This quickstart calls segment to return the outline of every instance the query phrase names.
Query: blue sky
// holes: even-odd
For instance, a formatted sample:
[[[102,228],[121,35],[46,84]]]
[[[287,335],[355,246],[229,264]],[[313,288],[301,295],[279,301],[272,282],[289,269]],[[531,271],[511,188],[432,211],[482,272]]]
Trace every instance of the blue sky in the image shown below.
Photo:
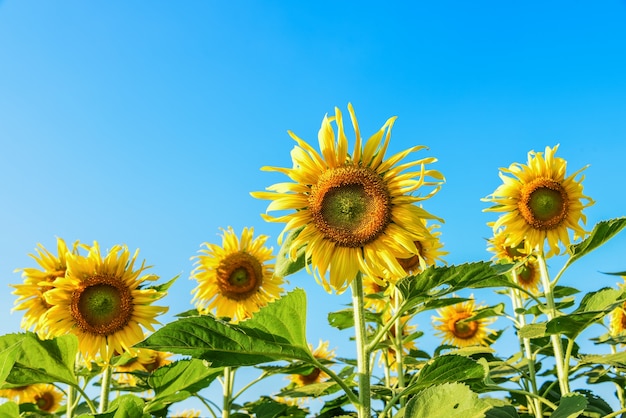
[[[558,155],[567,160],[570,173],[588,164],[584,192],[598,202],[586,211],[590,228],[598,221],[625,215],[626,199],[623,163],[626,147],[626,1],[517,1],[370,2],[197,2],[71,2],[0,1],[0,276],[7,289],[0,296],[6,319],[0,327],[2,333],[19,331],[20,313],[9,314],[14,298],[7,284],[21,282],[15,268],[34,266],[29,256],[38,242],[54,250],[56,237],[90,243],[97,239],[105,249],[120,242],[141,250],[140,254],[164,280],[181,274],[166,300],[172,314],[191,308],[191,260],[204,241],[218,242],[219,228],[252,226],[275,242],[282,226],[264,223],[260,216],[268,202],[253,199],[248,193],[285,179],[279,175],[259,171],[261,165],[291,166],[289,129],[315,145],[322,116],[353,103],[364,135],[372,134],[391,116],[398,115],[390,147],[390,154],[421,143],[430,147],[416,156],[437,156],[436,167],[446,176],[447,184],[425,207],[447,221],[441,229],[450,264],[490,259],[484,247],[493,215],[481,212],[487,205],[479,200],[499,186],[498,168],[525,161],[527,152],[561,143]],[[565,283],[586,291],[617,281],[599,271],[625,271],[623,234],[573,268]],[[327,295],[307,275],[296,275],[288,287],[303,287],[309,294],[309,339],[316,344],[320,336],[336,338],[339,353],[347,357],[351,347],[324,323],[325,313],[348,303],[348,295]],[[428,336],[419,342],[427,350],[438,342]],[[429,334],[429,323],[420,323],[419,328]]]

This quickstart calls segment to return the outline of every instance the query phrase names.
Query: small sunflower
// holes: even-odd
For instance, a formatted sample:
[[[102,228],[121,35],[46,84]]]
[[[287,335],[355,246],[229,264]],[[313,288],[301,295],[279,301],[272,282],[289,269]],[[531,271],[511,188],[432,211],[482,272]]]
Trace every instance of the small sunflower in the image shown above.
[[[486,327],[491,323],[494,322],[494,318],[482,318],[474,320],[464,321],[466,319],[472,317],[475,313],[476,309],[474,300],[470,300],[436,310],[440,317],[433,317],[434,324],[434,328],[440,332],[435,333],[442,338],[444,342],[459,347],[464,347],[476,345],[487,345],[491,342],[488,335],[496,333]]]
[[[293,168],[263,167],[263,170],[281,172],[295,182],[279,183],[267,188],[268,192],[252,192],[253,197],[272,200],[266,211],[291,210],[295,212],[276,217],[264,214],[264,219],[271,222],[286,222],[285,227],[279,238],[279,244],[285,232],[303,228],[293,242],[289,252],[291,258],[295,259],[297,250],[305,246],[305,253],[317,281],[329,292],[333,289],[339,293],[345,290],[359,271],[365,274],[394,281],[406,275],[397,258],[409,258],[418,253],[415,243],[428,235],[422,219],[437,219],[414,203],[431,198],[439,189],[444,178],[438,171],[427,169],[426,165],[436,162],[434,157],[399,164],[405,157],[426,147],[417,145],[384,160],[395,118],[388,120],[379,131],[368,139],[363,146],[358,124],[352,106],[347,105],[356,137],[353,154],[348,154],[348,143],[344,130],[342,114],[336,107],[334,117],[324,117],[318,136],[320,153],[293,133],[288,132],[297,144],[292,151]],[[410,195],[426,186],[434,188],[422,196]],[[331,122],[336,122],[337,135],[333,129]]]
[[[173,354],[149,349],[140,348],[132,350],[132,354],[124,354],[131,357],[128,360],[122,364],[115,367],[115,372],[118,373],[117,378],[118,383],[133,386],[137,385],[137,378],[131,373],[137,371],[150,373],[160,367],[171,363],[173,361],[170,358]]]
[[[66,276],[55,279],[54,288],[45,293],[46,301],[52,306],[46,313],[43,320],[53,336],[72,333],[78,336],[79,348],[86,360],[94,360],[99,354],[106,363],[114,353],[122,353],[144,338],[142,327],[154,332],[153,324],[158,324],[155,317],[168,311],[166,307],[150,306],[155,301],[166,295],[152,288],[142,288],[145,282],[159,279],[153,274],[142,274],[148,267],[143,263],[138,269],[134,269],[138,251],[131,257],[128,247],[115,245],[103,259],[98,243],[94,242],[86,256],[68,253]]]
[[[199,418],[201,413],[201,411],[197,410],[188,409],[174,413],[171,417],[172,418]]]
[[[537,292],[541,281],[539,266],[538,262],[535,256],[526,252],[524,241],[513,247],[507,246],[507,236],[501,229],[494,232],[494,236],[488,241],[488,250],[494,253],[493,259],[498,262],[510,263],[514,263],[523,261],[523,264],[516,268],[516,282],[525,289],[531,292]]]
[[[434,230],[440,226],[438,225],[434,224],[426,228],[428,232],[426,233],[423,239],[414,242],[418,251],[416,254],[411,257],[398,259],[398,261],[406,273],[407,274],[417,274],[429,267],[434,265],[438,262],[445,262],[442,257],[449,253],[442,250],[443,246],[439,238],[441,232]],[[426,219],[422,221],[426,227]]]
[[[35,254],[29,254],[36,261],[40,268],[27,268],[15,270],[22,272],[23,284],[9,285],[16,289],[12,293],[18,297],[12,311],[25,310],[24,315],[21,321],[21,327],[26,330],[32,329],[35,332],[39,333],[41,337],[45,337],[48,333],[42,326],[41,318],[50,307],[45,298],[44,295],[48,290],[52,289],[54,280],[60,277],[64,277],[67,268],[66,263],[66,254],[70,252],[66,244],[63,239],[57,237],[57,255],[53,254],[39,243]],[[78,244],[75,242],[73,251],[75,252]]]
[[[62,392],[55,386],[51,384],[33,384],[34,395],[32,401],[37,407],[39,409],[46,412],[52,413],[59,409],[64,396]]]
[[[622,306],[615,308],[612,312],[610,316],[610,324],[609,326],[611,336],[623,335],[626,330],[626,302]]]
[[[369,276],[363,276],[364,307],[375,312],[382,312],[387,310],[391,305],[394,292],[394,287],[387,282],[382,280],[376,280]]]
[[[8,399],[13,401],[19,404],[26,403],[33,403],[36,392],[36,385],[27,385],[23,386],[18,386],[4,389],[0,389],[0,397]]]
[[[576,178],[585,167],[566,178],[566,160],[555,157],[558,145],[553,148],[546,147],[545,153],[530,151],[527,165],[513,163],[508,169],[502,168],[500,175],[503,182],[493,194],[482,200],[496,204],[484,211],[504,212],[493,225],[494,231],[504,227],[507,236],[506,245],[514,248],[524,241],[527,253],[535,249],[543,253],[546,240],[548,245],[547,257],[561,253],[560,244],[567,247],[571,243],[569,233],[570,228],[574,233],[574,239],[583,238],[587,233],[579,223],[586,224],[586,216],[582,213],[583,209],[594,204],[593,200],[583,194],[582,181],[585,177]]]
[[[253,228],[244,228],[240,240],[230,226],[222,235],[222,245],[204,243],[206,249],[200,250],[201,255],[193,257],[197,259],[196,265],[191,277],[199,282],[198,286],[193,290],[194,296],[192,302],[196,303],[197,308],[203,315],[215,309],[215,316],[241,320],[248,318],[266,304],[279,297],[282,291],[282,278],[273,275],[274,264],[269,262],[273,260],[272,249],[264,246],[268,237],[262,234],[255,238]]]
[[[304,386],[325,381],[330,377],[322,370],[314,367],[308,374],[295,374],[289,375],[289,379],[298,386]],[[320,340],[319,344],[315,349],[310,345],[309,345],[312,351],[313,356],[317,359],[329,362],[333,360],[335,356],[334,350],[328,350],[329,342]]]

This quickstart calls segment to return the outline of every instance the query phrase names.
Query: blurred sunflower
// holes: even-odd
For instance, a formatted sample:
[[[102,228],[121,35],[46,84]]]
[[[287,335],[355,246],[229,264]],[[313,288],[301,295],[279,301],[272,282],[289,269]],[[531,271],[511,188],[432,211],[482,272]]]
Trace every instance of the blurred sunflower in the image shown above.
[[[348,154],[348,142],[345,134],[341,112],[335,107],[335,117],[324,117],[318,136],[320,153],[290,131],[289,135],[298,143],[292,151],[293,168],[263,167],[263,170],[281,172],[295,182],[278,183],[267,188],[267,192],[251,192],[255,198],[272,200],[266,211],[291,210],[296,212],[277,217],[264,215],[264,219],[271,222],[286,222],[285,227],[279,238],[279,244],[285,232],[302,228],[290,247],[290,258],[295,259],[297,250],[305,246],[306,259],[311,261],[311,267],[315,278],[329,292],[333,289],[340,293],[346,289],[359,271],[373,277],[382,277],[393,281],[406,275],[397,258],[409,258],[418,253],[415,241],[420,241],[428,234],[421,219],[437,219],[414,203],[430,198],[439,190],[443,177],[438,171],[426,169],[426,165],[435,162],[436,158],[427,158],[399,164],[408,154],[421,150],[425,146],[415,146],[384,160],[395,118],[390,118],[377,133],[370,137],[363,146],[356,117],[350,103],[348,108],[356,138],[353,154]],[[423,196],[409,195],[425,186],[435,186]],[[336,122],[337,135],[333,129],[331,122]]]
[[[36,392],[36,385],[25,385],[4,389],[0,389],[0,397],[14,401],[18,404],[27,403],[33,403]]]
[[[201,413],[201,411],[197,410],[188,409],[174,413],[171,417],[172,418],[199,418]]]
[[[193,257],[197,259],[191,278],[199,282],[198,286],[192,291],[194,295],[193,299],[199,312],[206,314],[214,309],[217,317],[226,317],[236,320],[243,320],[249,317],[263,306],[279,297],[282,291],[282,285],[283,279],[273,274],[274,264],[269,262],[273,260],[272,249],[264,246],[268,237],[262,234],[254,239],[253,228],[244,228],[240,240],[230,226],[222,235],[222,245],[204,243],[206,249],[200,250],[201,255]]]
[[[128,360],[115,367],[115,371],[117,375],[117,383],[124,384],[131,386],[135,386],[137,383],[137,378],[131,373],[136,371],[150,373],[160,367],[171,363],[173,361],[170,358],[172,354],[155,350],[139,348],[140,349],[134,349],[129,353],[125,354],[122,360],[127,356]]]
[[[523,264],[516,268],[516,273],[515,277],[518,284],[525,289],[531,292],[537,292],[541,281],[539,266],[535,256],[531,253],[527,253],[523,241],[514,247],[507,246],[507,235],[500,229],[494,232],[494,236],[488,241],[488,250],[494,253],[493,259],[497,262],[512,263],[523,261]]]
[[[42,411],[52,413],[59,409],[64,396],[62,392],[55,386],[51,384],[33,384],[34,395],[31,401]]]
[[[612,312],[610,316],[610,322],[609,327],[611,335],[615,336],[623,334],[626,329],[626,302],[622,306],[615,308]]]
[[[427,233],[423,239],[414,242],[417,249],[417,253],[411,257],[398,259],[398,261],[406,273],[407,274],[417,274],[422,271],[431,266],[434,266],[438,261],[445,263],[442,257],[449,253],[442,250],[443,246],[439,238],[441,232],[434,230],[440,226],[438,225],[434,224],[427,228]],[[426,222],[423,218],[422,221],[426,227]]]
[[[9,285],[15,289],[12,293],[18,297],[15,302],[15,306],[11,311],[25,310],[21,323],[21,327],[26,330],[31,329],[42,337],[47,336],[47,330],[43,329],[41,319],[50,306],[46,301],[44,295],[47,291],[53,288],[53,283],[56,278],[65,276],[66,270],[66,254],[70,252],[66,244],[63,239],[57,237],[57,255],[53,254],[40,244],[36,249],[36,254],[29,254],[37,263],[41,268],[27,268],[15,270],[22,272],[23,284]],[[75,243],[73,249],[75,253],[78,243]]]
[[[560,244],[566,247],[570,245],[569,229],[573,230],[575,239],[584,237],[587,233],[579,223],[586,223],[586,216],[582,213],[583,209],[594,204],[593,200],[583,194],[582,180],[585,176],[575,179],[584,168],[565,178],[566,164],[565,159],[554,157],[559,145],[552,148],[546,146],[545,153],[530,151],[527,165],[513,163],[508,169],[502,168],[500,175],[503,182],[492,194],[482,200],[495,204],[484,211],[504,212],[493,225],[494,231],[503,228],[506,233],[506,245],[513,248],[524,242],[527,254],[536,249],[543,253],[546,240],[548,245],[547,257],[561,253]]]
[[[325,381],[330,377],[325,372],[318,368],[314,367],[308,374],[292,374],[287,377],[298,386],[304,386]],[[315,349],[310,345],[309,345],[315,358],[328,362],[332,361],[335,356],[334,350],[328,350],[329,341],[324,342],[320,340],[319,344]]]
[[[66,276],[55,279],[54,288],[45,293],[46,300],[51,306],[44,316],[44,322],[54,336],[70,333],[77,335],[79,342],[79,349],[87,361],[96,359],[98,353],[106,363],[113,354],[127,351],[135,344],[144,338],[142,326],[154,332],[153,324],[158,324],[155,317],[167,311],[167,307],[151,306],[153,302],[165,296],[165,292],[158,291],[152,288],[142,288],[145,282],[156,280],[157,276],[150,274],[141,275],[147,268],[144,263],[135,271],[135,263],[138,251],[131,257],[127,247],[116,245],[102,259],[98,243],[94,242],[86,256],[68,253]]]
[[[444,343],[450,344],[459,347],[464,347],[476,345],[487,345],[491,342],[488,335],[496,333],[486,327],[496,319],[492,318],[482,318],[474,320],[465,320],[472,317],[480,307],[476,308],[474,300],[470,300],[453,305],[447,306],[436,311],[441,317],[433,317],[434,324],[434,328],[440,332],[435,333],[443,339]]]

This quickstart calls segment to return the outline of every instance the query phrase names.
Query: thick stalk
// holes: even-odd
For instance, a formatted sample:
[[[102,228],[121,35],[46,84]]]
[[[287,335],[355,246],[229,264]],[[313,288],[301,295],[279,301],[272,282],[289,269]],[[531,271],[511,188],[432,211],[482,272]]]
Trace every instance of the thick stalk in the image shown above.
[[[109,403],[110,385],[111,381],[112,369],[111,365],[107,362],[103,369],[101,388],[101,394],[99,408],[99,413],[105,413],[108,409]]]
[[[359,418],[371,418],[370,381],[369,352],[367,350],[366,331],[364,313],[364,302],[362,276],[359,272],[351,284],[354,322],[355,326],[355,339],[357,355],[359,398],[359,404],[357,408]]]
[[[402,390],[405,386],[403,356],[403,337],[404,333],[402,319],[401,315],[395,319],[395,336],[393,344],[395,348],[395,364],[398,383],[398,390]],[[397,288],[394,291],[394,311],[398,312],[400,305],[400,293]],[[403,407],[405,398],[401,398],[401,404]]]
[[[222,418],[229,418],[231,409],[232,399],[232,395],[234,384],[234,370],[229,367],[224,367],[223,397]]]
[[[569,379],[566,371],[564,367],[564,357],[560,333],[551,335],[550,337],[553,348],[559,385],[561,392],[561,397],[569,393]],[[552,320],[558,314],[554,300],[553,285],[551,284],[547,269],[546,262],[542,252],[541,251],[537,258],[539,263],[541,280],[546,302],[546,313],[548,320]]]
[[[522,354],[528,365],[528,371],[531,389],[532,394],[538,395],[538,390],[536,378],[535,359],[530,344],[530,339],[526,338],[521,338],[522,345],[523,347]],[[526,318],[524,313],[517,313],[518,309],[523,309],[523,301],[520,293],[518,289],[511,289],[511,297],[516,319],[519,329],[520,329],[526,325]],[[533,410],[535,417],[540,418],[542,417],[542,404],[535,396],[532,400],[534,406]],[[516,269],[511,272],[513,280],[517,285],[519,282]],[[527,398],[531,401],[531,397]]]
[[[614,383],[616,387],[616,393],[620,403],[620,406],[622,409],[626,407],[624,396],[624,388],[619,383],[615,382]],[[615,345],[611,343],[611,353],[613,354],[617,354],[617,350]],[[614,371],[616,374],[621,376],[621,374],[618,368],[614,366]]]
[[[69,418],[73,418],[75,396],[76,394],[76,390],[73,386],[69,385],[67,391],[66,412],[66,417]]]

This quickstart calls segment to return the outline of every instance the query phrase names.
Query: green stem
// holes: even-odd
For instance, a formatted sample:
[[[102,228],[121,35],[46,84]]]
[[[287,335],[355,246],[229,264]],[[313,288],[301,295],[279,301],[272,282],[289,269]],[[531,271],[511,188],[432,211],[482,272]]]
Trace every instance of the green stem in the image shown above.
[[[556,334],[552,334],[550,337],[553,348],[558,379],[561,392],[561,397],[569,393],[569,379],[564,366],[564,357],[560,333]],[[540,269],[540,275],[546,301],[547,314],[548,320],[554,319],[558,314],[554,300],[553,287],[548,274],[546,263],[543,252],[540,252],[537,257]]]
[[[234,395],[233,396],[232,395],[231,402],[233,402],[248,389],[255,384],[259,382],[269,375],[268,374],[267,372],[263,372],[260,376],[253,380],[248,383],[243,387]]]
[[[231,367],[224,367],[223,397],[222,418],[229,418],[230,416],[232,400],[232,395],[234,384],[234,369],[231,369]]]
[[[542,403],[554,410],[556,410],[558,406],[547,399],[541,396],[526,391],[515,389],[499,387],[500,386],[491,386],[490,385],[486,386],[487,390],[499,391],[503,391],[512,393],[516,393],[524,396],[528,396],[537,399]]]
[[[68,386],[67,394],[66,409],[66,417],[69,418],[73,418],[75,396],[76,394],[76,390],[72,385]]]
[[[622,409],[614,412],[604,416],[603,418],[611,418],[620,416],[622,414],[626,413],[626,408],[624,408]]]
[[[356,406],[358,405],[360,401],[359,399],[348,385],[344,381],[344,380],[335,373],[329,368],[324,365],[316,359],[314,357],[311,362],[314,366],[318,368],[324,372],[343,389],[350,401]]]
[[[528,365],[528,371],[531,388],[531,392],[538,395],[538,388],[536,379],[535,358],[530,345],[530,338],[521,338],[523,349],[522,354],[526,360]],[[517,323],[518,323],[519,329],[526,325],[526,318],[524,312],[518,313],[517,310],[523,308],[523,302],[520,293],[517,289],[511,289],[511,297]],[[534,406],[533,411],[536,417],[538,418],[542,417],[542,406],[540,402],[537,398],[532,398],[532,402]],[[515,268],[512,272],[513,281],[519,285],[519,281]],[[530,401],[532,397],[528,397]]]
[[[359,418],[371,418],[370,381],[369,352],[366,349],[366,333],[364,313],[364,299],[362,277],[360,271],[351,284],[354,321],[355,325],[355,337],[357,357],[359,396],[359,402],[357,409]]]
[[[204,398],[196,393],[195,396],[195,397],[199,399],[201,403],[202,403],[209,412],[211,414],[212,418],[217,418],[217,416],[213,409],[209,403],[210,402],[217,408],[219,407],[214,403],[210,401],[208,401]]]
[[[624,389],[622,385],[617,382],[612,382],[615,384],[616,388],[616,392],[620,405],[621,408],[625,408]],[[611,350],[612,354],[616,354],[617,350],[614,344],[611,344]],[[621,376],[621,374],[618,367],[614,367],[614,369],[615,373],[619,376]]]
[[[402,390],[405,386],[403,356],[403,335],[404,333],[401,315],[398,315],[395,321],[395,336],[394,340],[396,365],[395,365],[398,382],[398,390]],[[400,305],[400,299],[401,295],[397,287],[394,291],[394,311],[398,313]],[[404,406],[405,398],[401,398],[401,406]]]
[[[103,413],[107,411],[109,406],[109,397],[110,391],[112,370],[112,366],[107,362],[103,368],[102,380],[101,385],[101,394],[99,408],[99,413]]]

